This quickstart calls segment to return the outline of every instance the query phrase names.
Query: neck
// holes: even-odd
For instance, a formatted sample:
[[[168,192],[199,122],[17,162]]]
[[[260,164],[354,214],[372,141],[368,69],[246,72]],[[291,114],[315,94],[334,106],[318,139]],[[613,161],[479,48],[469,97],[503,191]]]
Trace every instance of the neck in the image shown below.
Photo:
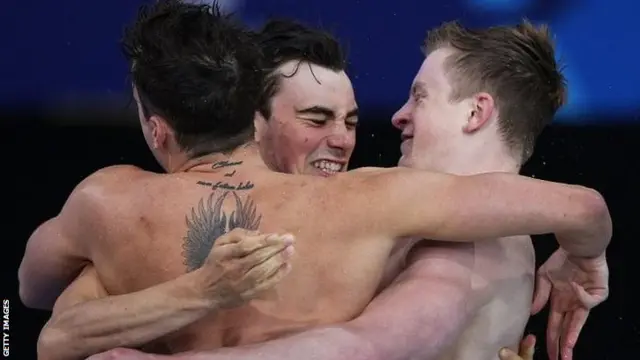
[[[446,161],[441,170],[456,175],[472,175],[484,173],[495,172],[518,173],[520,169],[520,164],[506,147],[499,141],[492,141],[475,144],[470,143],[465,149]],[[496,144],[494,147],[488,144]]]
[[[454,161],[447,165],[444,171],[455,175],[474,175],[484,173],[496,172],[515,173],[519,173],[519,163],[509,156],[502,157],[497,156],[495,157],[483,157],[481,160],[468,158],[466,159],[460,159],[460,161]]]
[[[168,169],[168,172],[173,173],[177,172],[200,171],[200,167],[205,167],[210,168],[213,164],[226,162],[243,163],[243,165],[266,166],[260,156],[259,151],[255,143],[251,142],[241,146],[229,153],[213,153],[191,158],[183,162],[178,166]]]

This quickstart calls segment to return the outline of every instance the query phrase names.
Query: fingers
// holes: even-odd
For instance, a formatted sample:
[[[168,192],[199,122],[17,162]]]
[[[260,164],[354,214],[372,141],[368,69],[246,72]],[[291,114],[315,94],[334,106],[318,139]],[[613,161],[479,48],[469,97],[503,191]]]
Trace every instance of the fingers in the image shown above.
[[[608,289],[606,288],[591,289],[593,294],[591,294],[585,290],[585,288],[574,282],[570,282],[571,286],[576,295],[581,303],[588,309],[590,309],[598,305],[607,299],[608,295]]]
[[[237,243],[242,241],[250,237],[259,236],[259,231],[248,230],[240,228],[235,228],[215,240],[215,245],[218,246]]]
[[[117,348],[108,351],[91,356],[85,359],[86,360],[146,360],[159,359],[159,357],[151,354],[147,354],[139,351],[125,348]]]
[[[563,319],[563,313],[557,311],[556,307],[552,306],[549,315],[546,344],[547,344],[547,352],[550,360],[558,360],[558,352],[560,332],[561,327]]]
[[[509,349],[505,348],[502,348],[499,353],[499,359],[502,360],[529,360],[521,357],[513,351]]]
[[[557,350],[558,352],[558,357],[563,360],[568,360],[561,357],[562,353],[562,344],[564,344],[566,331],[568,329],[571,318],[571,314],[570,312],[566,312],[563,317],[560,336],[558,342]]]
[[[84,359],[87,360],[107,360],[108,358],[103,354],[96,354]]]
[[[268,248],[272,248],[276,251],[281,251],[295,242],[293,235],[287,234],[283,235],[273,234],[260,234],[253,236],[245,236],[238,242],[225,244],[214,250],[217,254],[217,258],[221,259],[240,258],[246,257],[262,249]]]
[[[566,322],[565,328],[563,329],[563,333],[561,345],[561,356],[563,360],[572,360],[573,350],[579,337],[581,331],[585,324],[588,317],[589,311],[583,308],[579,308],[573,312]]]
[[[270,273],[276,269],[289,262],[294,253],[294,247],[290,245],[283,247],[269,247],[261,249],[251,254],[240,260],[242,269],[247,279],[259,279],[265,276],[265,274]]]
[[[533,360],[535,351],[536,337],[530,334],[525,337],[520,343],[519,356],[524,360]]]
[[[258,295],[262,292],[270,289],[280,282],[291,270],[291,264],[287,262],[287,263],[282,264],[278,267],[270,269],[270,272],[266,272],[264,276],[257,283],[254,287],[245,294],[245,298],[249,299],[253,298]]]
[[[499,353],[500,360],[533,360],[535,349],[536,339],[534,335],[528,335],[521,341],[520,345],[519,354],[517,354],[513,351],[507,348],[502,348]]]
[[[539,274],[538,273],[536,281],[534,297],[531,310],[531,314],[534,315],[541,311],[547,303],[549,299],[552,287],[552,285],[545,275]]]
[[[245,300],[253,298],[258,294],[273,287],[283,279],[291,271],[291,265],[290,261],[294,253],[294,248],[290,245],[283,249],[271,247],[261,249],[244,258],[242,267],[244,270],[244,275],[240,281],[246,284],[245,290],[241,296]]]

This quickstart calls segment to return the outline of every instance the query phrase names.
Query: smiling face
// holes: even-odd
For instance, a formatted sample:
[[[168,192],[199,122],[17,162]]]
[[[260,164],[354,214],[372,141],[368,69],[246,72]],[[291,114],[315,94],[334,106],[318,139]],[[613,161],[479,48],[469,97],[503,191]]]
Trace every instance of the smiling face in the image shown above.
[[[401,158],[398,165],[438,171],[445,171],[464,147],[466,139],[464,130],[474,115],[474,106],[472,98],[459,101],[451,101],[452,88],[445,70],[445,61],[450,54],[450,50],[442,49],[434,52],[425,59],[415,78],[411,88],[409,99],[394,115],[392,119],[393,125],[402,131]]]
[[[258,114],[256,118],[256,136],[265,162],[276,171],[289,173],[322,176],[330,176],[346,170],[355,145],[355,129],[358,119],[358,111],[351,82],[344,71],[336,71],[305,62],[289,61],[275,70],[281,74],[277,92],[271,101],[271,115],[268,120]]]

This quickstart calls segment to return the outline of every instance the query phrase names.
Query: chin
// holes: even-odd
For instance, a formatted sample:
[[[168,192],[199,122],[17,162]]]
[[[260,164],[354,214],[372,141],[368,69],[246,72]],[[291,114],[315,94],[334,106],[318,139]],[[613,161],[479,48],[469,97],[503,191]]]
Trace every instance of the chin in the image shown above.
[[[399,160],[397,166],[400,167],[410,167],[410,161],[408,157],[404,155],[402,155]]]

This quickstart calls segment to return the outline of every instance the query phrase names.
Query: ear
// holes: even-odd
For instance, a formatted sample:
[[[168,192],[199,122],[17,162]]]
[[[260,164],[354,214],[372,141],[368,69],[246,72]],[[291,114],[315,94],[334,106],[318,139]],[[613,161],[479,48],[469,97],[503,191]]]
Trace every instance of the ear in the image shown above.
[[[152,139],[152,145],[154,149],[158,149],[165,146],[170,130],[165,120],[158,115],[152,115],[148,120],[151,135]]]
[[[261,140],[265,135],[268,127],[267,120],[259,111],[256,111],[254,115],[254,129],[255,127],[254,140],[259,144]]]
[[[493,97],[487,93],[479,93],[474,96],[472,104],[472,108],[467,121],[463,128],[463,132],[468,133],[472,133],[480,129],[489,122],[495,110]]]

